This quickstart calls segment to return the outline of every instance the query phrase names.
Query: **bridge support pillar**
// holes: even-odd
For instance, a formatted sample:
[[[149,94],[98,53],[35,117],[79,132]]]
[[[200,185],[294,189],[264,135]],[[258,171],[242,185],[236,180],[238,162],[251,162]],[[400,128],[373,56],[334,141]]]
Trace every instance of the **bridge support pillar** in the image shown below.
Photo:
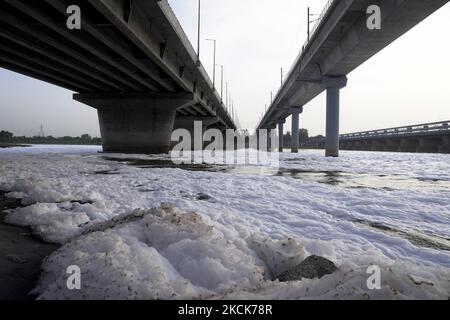
[[[440,149],[440,145],[441,141],[440,139],[424,138],[420,138],[422,139],[419,139],[419,146],[418,146],[416,151],[419,153],[438,153]]]
[[[292,116],[292,131],[291,135],[292,139],[291,144],[291,152],[294,153],[298,153],[299,149],[299,115],[304,112],[303,111],[303,107],[294,107],[289,109]]]
[[[440,153],[450,153],[450,136],[446,136],[448,137],[443,137],[441,143],[439,150]]]
[[[194,97],[190,94],[168,95],[130,94],[75,94],[74,99],[98,110],[98,114],[103,147],[103,152],[138,153],[148,154],[167,153],[170,151],[170,142],[173,129],[176,112],[178,108],[194,103]]]
[[[197,141],[203,141],[203,136],[206,130],[211,126],[219,122],[219,119],[216,117],[176,117],[173,130],[182,129],[189,131],[192,140],[192,150],[202,150],[205,146],[202,144],[194,143]],[[172,146],[177,143],[171,142]],[[196,121],[197,123],[197,133],[196,130]]]
[[[389,139],[387,141],[386,139],[386,144],[384,148],[384,151],[393,152],[398,152],[400,148],[401,142],[401,140]]]
[[[405,138],[401,140],[401,143],[399,149],[400,152],[411,152],[413,153],[417,151],[418,146],[419,142],[418,139],[411,139]]]
[[[281,120],[278,124],[278,128],[279,142],[279,151],[281,154],[284,150],[284,125],[286,121],[285,120]]]
[[[378,140],[372,140],[371,143],[371,151],[378,151],[380,152],[385,151],[386,143],[386,141],[381,139],[376,139]]]
[[[339,157],[339,123],[340,101],[340,89],[344,88],[347,84],[347,77],[343,76],[341,77],[324,77],[322,81],[323,87],[327,90],[326,125],[326,157]]]
[[[273,134],[272,133],[273,130],[276,129],[276,126],[271,126],[273,127],[268,128],[267,137],[267,150],[268,152],[272,152],[274,149],[274,144],[276,144],[275,140],[273,139],[277,137]]]

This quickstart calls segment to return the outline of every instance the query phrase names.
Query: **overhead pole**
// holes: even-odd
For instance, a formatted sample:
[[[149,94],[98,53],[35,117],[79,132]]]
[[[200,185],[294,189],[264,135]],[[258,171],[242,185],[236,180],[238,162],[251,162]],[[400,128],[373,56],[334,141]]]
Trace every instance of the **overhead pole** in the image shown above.
[[[283,68],[281,68],[281,87],[283,84]]]
[[[310,22],[311,24],[310,19],[310,7],[308,7],[307,10],[307,22],[308,20],[307,27],[307,37],[309,43],[310,40]]]
[[[228,101],[229,94],[228,96],[229,89],[229,85],[227,81],[226,83],[226,109],[228,112],[229,99]]]
[[[197,65],[200,66],[200,48],[201,26],[201,0],[198,0],[198,34],[197,51]]]
[[[222,102],[223,104],[223,92],[224,76],[224,66],[222,65],[218,65],[220,64],[216,65],[221,67],[221,95],[220,93]]]
[[[212,41],[214,44],[213,62],[213,90],[215,87],[216,71],[216,40],[214,39],[205,39],[208,41]]]

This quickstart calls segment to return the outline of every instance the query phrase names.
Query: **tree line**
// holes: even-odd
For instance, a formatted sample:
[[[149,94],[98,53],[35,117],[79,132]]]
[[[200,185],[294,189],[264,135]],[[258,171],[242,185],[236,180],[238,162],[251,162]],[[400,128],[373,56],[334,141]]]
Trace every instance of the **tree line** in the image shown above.
[[[4,143],[25,144],[70,144],[93,145],[101,145],[101,138],[92,137],[88,134],[84,134],[80,136],[76,137],[67,136],[61,137],[57,137],[49,136],[45,137],[33,136],[35,137],[15,136],[12,132],[2,130],[0,133],[0,142]]]

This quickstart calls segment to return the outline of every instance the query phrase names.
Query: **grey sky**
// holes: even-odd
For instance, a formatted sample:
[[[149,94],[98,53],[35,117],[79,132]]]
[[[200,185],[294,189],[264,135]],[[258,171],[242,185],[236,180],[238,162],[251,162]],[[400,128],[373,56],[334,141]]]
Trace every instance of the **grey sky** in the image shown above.
[[[401,125],[446,120],[450,120],[450,82],[447,76],[450,72],[450,41],[446,40],[450,29],[450,4],[446,6],[349,75],[349,86],[342,91],[342,106],[341,121],[342,133]],[[276,92],[280,84],[280,68],[289,69],[306,37],[306,6],[311,6],[313,12],[320,12],[326,0],[226,0],[203,0],[201,59],[212,78],[212,43],[205,41],[206,37],[217,39],[217,63],[225,65],[225,77],[228,81],[242,125],[247,128],[253,129],[270,98],[270,91]],[[71,100],[71,92],[0,69],[0,129],[12,130],[17,134],[33,135],[37,133],[42,120],[47,134],[58,135],[78,135],[84,132],[99,136],[96,111]],[[169,0],[194,47],[196,47],[196,26],[197,0]],[[323,134],[325,122],[325,98],[323,94],[305,107],[305,111],[301,118],[301,127],[307,128],[313,134]],[[220,82],[220,72],[218,68],[216,82]]]

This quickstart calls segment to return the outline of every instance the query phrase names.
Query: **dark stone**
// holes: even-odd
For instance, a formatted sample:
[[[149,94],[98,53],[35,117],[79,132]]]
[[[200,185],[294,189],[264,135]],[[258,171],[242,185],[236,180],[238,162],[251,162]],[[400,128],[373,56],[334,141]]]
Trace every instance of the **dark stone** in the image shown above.
[[[201,193],[197,195],[197,200],[202,201],[207,201],[212,200],[212,197],[207,194]]]
[[[322,257],[316,256],[311,256],[306,259],[299,265],[277,277],[280,282],[299,281],[304,278],[309,279],[321,278],[326,275],[334,273],[337,269],[334,263]]]
[[[21,204],[21,200],[19,199],[5,197],[7,192],[0,191],[0,210],[13,209],[23,206]]]

